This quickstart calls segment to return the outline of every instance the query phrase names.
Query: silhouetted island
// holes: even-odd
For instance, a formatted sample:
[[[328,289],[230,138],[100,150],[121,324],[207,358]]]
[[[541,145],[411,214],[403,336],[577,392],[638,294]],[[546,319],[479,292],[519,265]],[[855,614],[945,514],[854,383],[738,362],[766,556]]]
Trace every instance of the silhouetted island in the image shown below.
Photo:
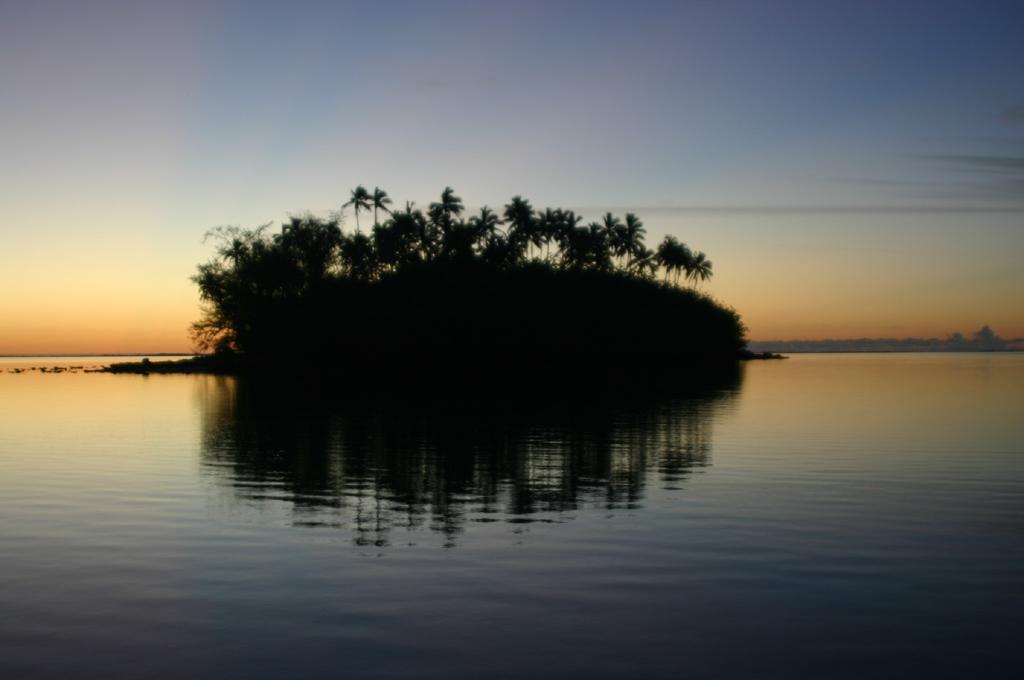
[[[448,187],[424,212],[410,203],[393,212],[387,192],[356,187],[345,207],[354,208],[356,229],[344,233],[339,216],[327,220],[308,215],[292,218],[275,234],[267,225],[256,229],[220,228],[210,233],[219,240],[215,256],[194,275],[203,303],[203,316],[191,329],[197,345],[211,354],[176,362],[140,362],[110,366],[111,372],[263,372],[325,375],[392,386],[419,380],[615,381],[654,382],[760,355],[747,353],[745,329],[737,313],[697,290],[713,273],[708,258],[668,235],[653,251],[644,245],[644,224],[631,212],[621,219],[608,212],[601,221],[586,224],[570,209],[535,210],[523,197],[513,197],[500,215],[486,206],[467,220],[461,199]],[[360,212],[372,212],[373,226],[365,234],[359,224]]]

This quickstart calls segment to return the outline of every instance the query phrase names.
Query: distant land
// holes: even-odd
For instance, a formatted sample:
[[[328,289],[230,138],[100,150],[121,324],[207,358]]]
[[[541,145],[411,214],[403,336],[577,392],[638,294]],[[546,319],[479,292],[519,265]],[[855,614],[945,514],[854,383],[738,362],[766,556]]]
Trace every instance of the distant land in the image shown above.
[[[1024,351],[1024,338],[1006,339],[1001,337],[986,324],[969,338],[958,332],[950,335],[946,338],[874,338],[807,340],[784,340],[750,341],[748,346],[751,351],[759,352],[933,352]]]

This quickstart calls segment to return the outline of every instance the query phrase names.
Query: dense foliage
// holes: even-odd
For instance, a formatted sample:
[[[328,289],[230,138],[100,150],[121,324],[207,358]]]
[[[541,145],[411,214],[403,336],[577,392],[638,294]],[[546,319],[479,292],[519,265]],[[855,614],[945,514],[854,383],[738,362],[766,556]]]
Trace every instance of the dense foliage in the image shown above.
[[[214,232],[221,239],[214,258],[201,266],[195,276],[205,307],[203,319],[193,326],[198,345],[261,362],[309,360],[340,371],[418,372],[428,365],[443,371],[525,367],[600,371],[633,363],[641,352],[654,352],[663,358],[687,356],[734,356],[744,346],[744,330],[737,315],[694,289],[713,273],[710,260],[669,236],[653,251],[644,246],[644,225],[630,212],[621,220],[610,213],[586,227],[570,209],[536,210],[518,195],[505,206],[501,216],[486,207],[466,220],[461,199],[449,188],[424,212],[410,204],[393,213],[386,192],[358,187],[346,205],[355,211],[357,229],[345,234],[338,219],[294,217],[279,230],[223,228]],[[359,213],[372,211],[374,224],[367,234],[359,226]]]

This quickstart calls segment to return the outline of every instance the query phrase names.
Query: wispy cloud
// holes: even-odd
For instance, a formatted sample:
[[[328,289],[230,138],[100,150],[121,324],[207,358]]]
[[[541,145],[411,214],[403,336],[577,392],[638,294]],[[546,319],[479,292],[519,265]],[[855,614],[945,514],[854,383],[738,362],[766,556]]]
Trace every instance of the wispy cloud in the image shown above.
[[[1010,139],[1003,142],[1002,147],[1013,151],[994,153],[936,153],[923,155],[922,158],[956,173],[948,181],[951,192],[950,196],[962,196],[965,200],[988,201],[996,201],[1012,204],[1024,204],[1024,154],[1020,154],[1021,139]]]
[[[1002,174],[1021,175],[1024,179],[1024,156],[973,154],[934,154],[927,157],[936,160],[956,164],[984,172]]]

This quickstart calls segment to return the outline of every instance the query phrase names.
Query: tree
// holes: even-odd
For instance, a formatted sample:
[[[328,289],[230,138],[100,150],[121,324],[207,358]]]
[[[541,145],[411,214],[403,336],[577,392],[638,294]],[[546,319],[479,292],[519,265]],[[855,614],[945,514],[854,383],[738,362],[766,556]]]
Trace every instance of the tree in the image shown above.
[[[479,243],[484,243],[491,237],[497,234],[500,221],[496,213],[487,206],[483,206],[480,210],[478,215],[470,218],[468,222],[473,231],[475,240]]]
[[[421,211],[413,210],[411,204],[407,204],[405,211],[393,213],[388,225],[393,233],[397,260],[399,266],[422,261],[424,252],[423,248],[425,233],[425,221]]]
[[[666,236],[653,252],[644,245],[645,227],[636,215],[628,212],[622,221],[610,213],[585,226],[575,212],[554,207],[535,212],[527,199],[515,195],[502,210],[508,229],[502,232],[500,215],[486,206],[464,222],[462,200],[447,186],[426,214],[407,201],[403,210],[390,210],[391,199],[378,187],[371,194],[358,185],[345,205],[355,208],[356,232],[344,235],[337,220],[306,215],[290,218],[277,233],[268,232],[269,224],[255,229],[223,228],[211,233],[220,240],[213,260],[201,265],[193,280],[199,285],[204,317],[193,326],[193,336],[201,347],[260,356],[280,355],[288,347],[307,342],[321,351],[339,341],[352,319],[333,316],[336,310],[355,309],[366,315],[374,310],[379,291],[413,290],[424,281],[439,281],[467,272],[468,282],[488,280],[487,268],[507,271],[494,281],[551,281],[543,269],[617,273],[614,278],[570,276],[564,279],[567,289],[582,286],[580,299],[593,294],[596,310],[615,301],[601,293],[623,285],[620,278],[653,279],[662,268],[667,282],[678,286],[681,279],[698,289],[713,276],[712,263],[703,252],[695,252],[672,236]],[[986,327],[971,342],[958,338],[964,345],[985,346],[1005,343]],[[359,226],[359,212],[373,208],[374,228],[364,235]],[[525,254],[545,245],[544,259],[523,267]],[[721,316],[731,337],[743,339],[732,315]],[[295,333],[294,329],[322,328],[322,335]],[[448,267],[451,263],[476,261],[479,267]],[[528,287],[514,294],[526,299],[537,294]],[[503,291],[493,300],[496,310],[506,304]],[[688,293],[673,299],[694,301],[694,296]],[[437,260],[440,268],[432,274],[428,269]],[[486,299],[487,291],[479,291],[478,302]]]
[[[391,212],[387,206],[391,205],[392,201],[388,196],[387,192],[377,187],[375,187],[372,197],[372,204],[374,215],[374,223],[375,225],[379,224],[378,219],[378,210],[382,210],[387,213]]]
[[[687,272],[687,276],[696,284],[706,281],[713,276],[712,267],[712,262],[706,258],[705,252],[698,252],[690,258]]]
[[[627,255],[626,269],[630,269],[633,259],[639,257],[644,249],[644,238],[646,231],[642,223],[634,213],[627,213],[625,216],[625,222],[624,227],[621,233],[623,248]]]
[[[403,261],[403,245],[400,231],[396,227],[396,220],[390,220],[382,224],[375,224],[372,231],[373,246],[376,254],[376,260],[382,269],[398,270]]]
[[[613,215],[611,212],[607,212],[602,218],[601,227],[604,233],[603,237],[608,246],[610,256],[618,257],[620,265],[626,253],[626,249],[624,231],[624,227],[618,217]]]
[[[480,250],[480,257],[483,262],[491,266],[498,268],[505,268],[516,264],[519,256],[515,250],[511,245],[508,238],[499,231],[486,238]]]
[[[648,249],[641,243],[640,247],[629,264],[629,271],[635,275],[644,278],[653,278],[656,274],[658,266],[658,260],[655,252]]]
[[[282,226],[281,233],[274,237],[274,241],[287,255],[286,259],[294,264],[297,275],[301,278],[303,287],[307,291],[320,286],[327,278],[335,259],[342,240],[342,235],[337,221],[324,221],[312,216],[292,217],[289,222]]]
[[[606,271],[612,269],[612,234],[614,234],[614,228],[609,230],[607,218],[611,216],[609,212],[602,223],[593,222],[589,226],[590,235],[589,254],[589,264],[594,268],[600,271]]]
[[[340,248],[342,259],[350,276],[359,280],[367,280],[373,277],[376,267],[376,254],[374,244],[370,237],[358,232],[356,234],[346,237],[343,241]]]
[[[452,219],[462,214],[463,210],[463,204],[461,198],[455,195],[454,190],[450,187],[446,187],[441,194],[441,201],[430,204],[429,214],[435,218],[442,230],[447,230],[451,227]]]
[[[367,190],[361,184],[351,191],[350,200],[343,205],[343,207],[353,206],[356,220],[356,230],[359,231],[359,214],[360,210],[369,210],[371,205],[371,196]]]
[[[675,237],[669,235],[659,244],[655,256],[659,264],[666,270],[666,282],[670,275],[674,275],[673,280],[676,284],[681,273],[685,271],[688,277],[692,267],[693,256],[688,246],[679,242]]]
[[[563,235],[561,248],[562,252],[562,266],[568,269],[585,269],[591,260],[592,244],[593,239],[591,229],[580,226],[574,226],[566,231]]]
[[[551,258],[550,247],[552,242],[556,241],[562,224],[564,220],[564,211],[561,209],[546,208],[543,212],[538,211],[536,217],[536,226],[533,232],[532,242],[539,247],[543,245],[545,249],[544,260],[550,262]]]
[[[517,195],[504,207],[504,221],[509,224],[507,237],[511,246],[521,251],[525,249],[531,241],[534,228],[534,221],[532,205],[528,201]]]
[[[561,211],[561,219],[556,226],[553,238],[557,245],[561,255],[560,259],[563,267],[568,266],[566,255],[569,243],[583,219],[582,216],[576,215],[574,211],[570,210]]]
[[[474,256],[474,245],[476,241],[476,231],[474,227],[461,220],[454,220],[442,235],[441,250],[443,256],[451,260],[467,261]]]

